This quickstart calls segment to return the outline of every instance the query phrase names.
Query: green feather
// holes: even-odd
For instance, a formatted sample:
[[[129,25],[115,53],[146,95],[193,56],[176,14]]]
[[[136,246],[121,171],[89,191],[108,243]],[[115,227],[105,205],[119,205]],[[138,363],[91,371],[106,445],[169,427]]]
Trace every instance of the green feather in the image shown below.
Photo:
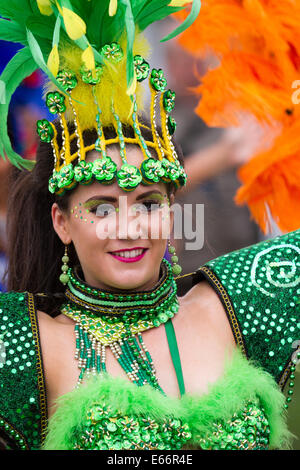
[[[103,0],[100,2],[92,0],[93,6],[92,12],[89,17],[87,21],[87,33],[89,41],[94,44],[97,49],[100,49],[105,43],[114,41],[115,32],[114,25],[117,20],[118,20],[120,11],[117,11],[116,17],[109,17],[108,12],[109,4],[109,0]],[[111,32],[109,37],[109,31]],[[109,40],[108,38],[112,38]]]
[[[32,15],[33,16],[29,16],[26,22],[26,26],[32,33],[36,37],[38,36],[42,38],[47,39],[52,42],[53,31],[55,26],[55,19],[54,14],[51,18],[50,16],[48,22],[45,22],[42,17],[36,17]]]
[[[48,68],[39,45],[37,41],[33,35],[30,30],[27,29],[27,37],[28,43],[32,56],[34,60],[38,66],[40,68],[46,73],[51,80],[57,87],[62,93],[69,95],[64,89],[61,85],[56,79]]]
[[[135,19],[137,19],[141,11],[145,9],[148,4],[152,3],[153,5],[154,1],[155,0],[133,0],[131,1],[132,7],[132,9],[134,13]],[[162,5],[164,1],[165,0],[160,0],[160,4]]]
[[[35,163],[35,162],[23,159],[22,157],[13,151],[7,131],[7,120],[9,105],[12,95],[23,80],[34,72],[37,68],[30,51],[28,47],[25,47],[15,54],[15,55],[7,65],[0,77],[0,82],[5,83],[5,100],[2,99],[0,106],[0,152],[3,158],[5,153],[12,164],[19,168],[23,167],[31,170]]]
[[[125,6],[126,10],[125,11],[125,24],[127,35],[127,59],[126,68],[127,86],[129,87],[133,81],[134,75],[133,51],[133,46],[135,34],[135,24],[133,14],[131,7],[130,0],[120,0]]]
[[[160,7],[148,14],[144,14],[142,11],[142,15],[138,22],[139,27],[141,31],[145,30],[148,26],[157,21],[161,20],[165,18],[171,14],[181,10],[184,9],[181,7]]]
[[[0,39],[12,42],[20,43],[24,45],[26,45],[27,41],[25,32],[20,25],[13,21],[9,21],[4,19],[0,19]]]
[[[90,16],[90,15],[93,11],[95,2],[90,0],[88,2],[84,2],[81,0],[71,0],[70,3],[72,6],[73,11],[81,17],[85,22],[88,26],[88,20]],[[106,0],[101,0],[101,4],[105,3]],[[97,0],[97,4],[98,3],[100,2]],[[102,7],[103,9],[103,4]]]
[[[0,104],[5,104],[6,102],[6,84],[2,81],[0,81]]]
[[[136,22],[138,23],[146,17],[149,16],[153,16],[157,10],[165,9],[166,14],[167,17],[169,13],[168,11],[173,7],[168,7],[168,3],[169,4],[171,0],[155,0],[148,2],[147,3],[135,13]]]
[[[0,15],[5,18],[11,19],[21,24],[25,24],[28,16],[32,15],[33,11],[30,0],[0,0]]]
[[[185,30],[195,21],[200,11],[201,5],[201,0],[193,0],[193,2],[190,14],[188,16],[181,25],[176,28],[173,32],[161,39],[161,42],[163,42],[171,39],[182,33]]]
[[[56,20],[55,26],[53,34],[53,40],[52,45],[54,48],[54,46],[59,44],[60,35],[61,23],[61,18],[59,15]]]

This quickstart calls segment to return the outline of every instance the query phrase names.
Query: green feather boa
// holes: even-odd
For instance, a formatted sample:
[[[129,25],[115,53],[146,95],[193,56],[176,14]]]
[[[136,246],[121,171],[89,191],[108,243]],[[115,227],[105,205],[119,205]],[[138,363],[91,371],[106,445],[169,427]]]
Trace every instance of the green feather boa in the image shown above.
[[[216,382],[209,385],[208,392],[200,396],[187,393],[180,399],[163,396],[159,391],[152,389],[149,385],[138,387],[130,382],[123,378],[113,378],[107,374],[96,377],[92,377],[82,386],[58,398],[57,402],[58,408],[49,421],[48,432],[43,448],[48,450],[65,449],[72,449],[74,445],[74,432],[83,427],[86,414],[95,401],[107,403],[114,410],[120,411],[125,415],[135,417],[139,415],[146,415],[159,422],[168,415],[173,415],[189,425],[192,437],[189,443],[196,446],[199,441],[199,436],[203,437],[212,430],[213,423],[226,421],[232,418],[233,414],[241,410],[249,400],[258,403],[263,407],[270,426],[270,449],[278,448],[283,449],[289,448],[292,435],[288,430],[286,424],[286,414],[284,408],[285,398],[272,376],[261,369],[246,359],[237,348],[230,361],[225,362],[224,375]]]

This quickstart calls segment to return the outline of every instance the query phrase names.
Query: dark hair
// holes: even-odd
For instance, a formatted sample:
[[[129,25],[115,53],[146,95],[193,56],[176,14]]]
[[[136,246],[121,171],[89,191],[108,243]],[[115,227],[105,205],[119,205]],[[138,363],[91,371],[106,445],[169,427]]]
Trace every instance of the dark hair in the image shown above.
[[[37,148],[36,165],[32,171],[12,169],[10,185],[11,191],[9,197],[7,217],[8,252],[7,289],[19,292],[27,291],[35,294],[40,293],[47,294],[42,296],[36,296],[37,308],[44,311],[52,316],[59,314],[59,307],[65,300],[64,294],[65,288],[58,279],[61,272],[62,257],[64,253],[64,246],[53,227],[51,216],[51,206],[55,201],[62,210],[67,210],[71,191],[67,191],[63,196],[52,195],[48,189],[48,181],[53,171],[53,157],[51,145],[41,142]],[[93,144],[97,138],[97,134],[95,130],[84,131],[83,137],[86,146]],[[70,267],[80,263],[72,242],[69,246]],[[152,140],[152,132],[147,128],[141,127],[142,136],[147,140]],[[115,131],[111,128],[104,128],[104,134],[107,139],[115,137]],[[133,128],[122,126],[125,137],[134,137]],[[173,141],[176,150],[180,161],[183,166],[183,157],[180,147]],[[169,183],[169,193],[176,190],[173,184]],[[59,125],[55,124],[59,133]]]

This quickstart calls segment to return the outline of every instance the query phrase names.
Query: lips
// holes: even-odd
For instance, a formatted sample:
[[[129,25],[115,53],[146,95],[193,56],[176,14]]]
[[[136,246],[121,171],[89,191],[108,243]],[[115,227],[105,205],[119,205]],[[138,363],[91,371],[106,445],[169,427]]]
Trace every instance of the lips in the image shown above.
[[[119,261],[128,262],[134,262],[138,261],[143,258],[145,254],[148,250],[147,248],[137,247],[136,247],[132,249],[126,249],[118,250],[113,252],[109,252],[109,254]]]

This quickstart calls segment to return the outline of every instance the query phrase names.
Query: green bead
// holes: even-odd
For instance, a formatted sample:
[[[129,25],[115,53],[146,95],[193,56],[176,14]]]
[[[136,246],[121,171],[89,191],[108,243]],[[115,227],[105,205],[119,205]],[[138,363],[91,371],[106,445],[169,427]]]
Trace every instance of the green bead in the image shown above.
[[[61,274],[59,278],[60,282],[64,284],[68,283],[69,279],[69,276],[66,274]]]
[[[65,254],[62,258],[63,263],[68,263],[69,261],[69,257],[66,255]]]
[[[64,265],[61,267],[61,269],[63,272],[67,272],[68,270],[68,266]]]
[[[182,269],[180,265],[176,264],[174,266],[173,264],[172,271],[174,275],[179,275],[181,273]]]
[[[178,261],[178,257],[174,255],[174,256],[171,257],[171,261],[174,263],[177,263]]]
[[[175,247],[171,245],[168,247],[169,254],[170,253],[175,253]]]
[[[163,313],[162,313],[158,315],[159,320],[163,323],[165,323],[169,318],[167,314]]]

